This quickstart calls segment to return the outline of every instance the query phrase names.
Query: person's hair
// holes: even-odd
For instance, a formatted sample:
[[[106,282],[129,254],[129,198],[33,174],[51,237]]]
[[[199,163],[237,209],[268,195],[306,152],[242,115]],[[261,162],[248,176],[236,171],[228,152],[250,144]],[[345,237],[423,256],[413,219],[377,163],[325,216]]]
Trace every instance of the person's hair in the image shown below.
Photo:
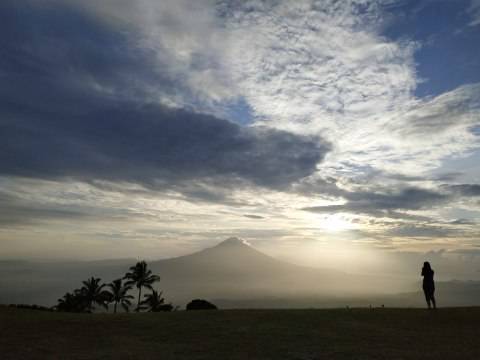
[[[425,262],[424,263],[423,267],[427,269],[431,270],[431,267],[429,262],[427,261]]]

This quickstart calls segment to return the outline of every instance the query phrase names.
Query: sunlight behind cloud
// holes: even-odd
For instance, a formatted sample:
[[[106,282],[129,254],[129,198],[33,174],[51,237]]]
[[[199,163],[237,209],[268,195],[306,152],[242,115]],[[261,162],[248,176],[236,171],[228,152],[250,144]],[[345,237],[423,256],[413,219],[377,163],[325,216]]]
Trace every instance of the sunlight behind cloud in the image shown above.
[[[353,224],[346,219],[343,215],[339,214],[334,214],[336,215],[329,215],[325,217],[320,220],[320,227],[326,231],[331,232],[336,232],[345,231],[349,230],[353,228]]]

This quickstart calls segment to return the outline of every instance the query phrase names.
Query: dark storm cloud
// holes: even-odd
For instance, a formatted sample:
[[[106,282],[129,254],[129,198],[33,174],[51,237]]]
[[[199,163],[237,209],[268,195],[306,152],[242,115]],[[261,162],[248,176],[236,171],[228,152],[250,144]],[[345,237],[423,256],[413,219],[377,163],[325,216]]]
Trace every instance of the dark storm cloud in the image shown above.
[[[64,5],[25,1],[20,2],[5,0],[0,4],[0,30],[2,34],[0,64],[1,82],[10,86],[1,86],[0,93],[3,105],[8,104],[11,111],[20,109],[48,111],[57,114],[85,114],[88,108],[99,104],[111,95],[128,97],[145,96],[145,85],[161,82],[165,91],[174,85],[165,74],[155,70],[152,53],[147,49],[135,45],[132,40],[137,34],[124,28],[114,31],[78,10]]]
[[[480,185],[476,184],[459,184],[455,185],[445,185],[445,188],[461,196],[469,197],[474,196],[472,197],[480,196]]]
[[[476,225],[476,222],[468,219],[464,219],[460,218],[462,219],[457,219],[453,221],[450,221],[449,224],[456,225]]]
[[[252,219],[264,219],[264,217],[262,216],[250,214],[245,214],[242,216]]]
[[[2,165],[1,174],[44,178],[67,177],[133,181],[154,186],[157,179],[162,184],[173,181],[220,176],[237,177],[263,186],[280,187],[308,175],[315,170],[315,166],[323,157],[328,148],[311,139],[299,137],[285,132],[259,128],[246,129],[232,123],[209,116],[180,111],[165,110],[157,106],[136,107],[132,104],[117,104],[109,108],[95,111],[85,116],[57,116],[53,114],[23,113],[22,120],[16,119],[1,122],[0,148]]]
[[[320,213],[347,212],[365,214],[380,217],[387,216],[395,218],[409,217],[409,215],[396,212],[399,210],[418,210],[444,202],[449,198],[449,195],[436,192],[429,190],[417,188],[409,188],[393,193],[356,192],[351,192],[343,191],[342,197],[348,201],[344,204],[338,205],[307,207],[303,208],[303,210]]]
[[[347,199],[353,204],[370,207],[378,209],[395,210],[403,209],[418,210],[426,206],[434,205],[447,199],[449,195],[442,194],[434,191],[418,188],[407,188],[398,192],[389,194],[373,193],[362,193],[364,192],[350,193],[347,195]]]
[[[440,181],[453,181],[457,179],[459,177],[465,173],[462,172],[447,172],[449,173],[444,173],[436,176],[433,180]]]
[[[217,118],[184,109],[172,110],[156,104],[147,104],[143,99],[151,95],[145,90],[153,86],[166,93],[178,85],[154,65],[147,50],[132,45],[135,34],[108,28],[100,24],[86,14],[65,6],[38,6],[31,2],[6,2],[0,4],[0,29],[1,35],[0,77],[3,85],[0,90],[0,174],[40,178],[74,178],[87,181],[93,179],[137,182],[149,187],[179,186],[183,181],[221,179],[226,183],[239,180],[262,186],[280,188],[311,174],[329,149],[329,145],[317,138],[304,137],[281,131],[262,127],[248,128]],[[196,195],[216,198],[209,191]]]
[[[420,225],[402,224],[394,227],[386,231],[385,235],[397,237],[420,237],[424,238],[441,237],[445,237],[455,235],[453,234],[460,235],[461,231],[453,229],[449,229],[438,226],[426,225]]]

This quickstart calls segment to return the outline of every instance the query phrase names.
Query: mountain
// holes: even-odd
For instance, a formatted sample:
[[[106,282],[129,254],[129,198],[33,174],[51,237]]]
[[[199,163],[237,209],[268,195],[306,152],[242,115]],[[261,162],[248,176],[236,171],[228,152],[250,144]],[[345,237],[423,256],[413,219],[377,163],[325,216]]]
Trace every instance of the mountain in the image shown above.
[[[194,296],[207,298],[244,300],[257,298],[330,297],[339,297],[364,296],[373,294],[388,293],[384,286],[392,281],[378,277],[353,275],[334,270],[310,268],[296,265],[281,261],[260,252],[237,238],[230,238],[215,246],[190,255],[170,259],[151,262],[150,266],[154,272],[160,274],[162,279],[161,286],[169,296],[181,302]]]

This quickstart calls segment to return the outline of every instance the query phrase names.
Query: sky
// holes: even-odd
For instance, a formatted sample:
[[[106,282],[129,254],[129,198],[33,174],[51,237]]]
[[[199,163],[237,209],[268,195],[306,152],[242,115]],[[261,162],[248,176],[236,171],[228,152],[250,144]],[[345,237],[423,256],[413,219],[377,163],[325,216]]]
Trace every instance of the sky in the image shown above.
[[[321,267],[339,267],[353,271],[396,267],[399,263],[414,267],[427,259],[443,267],[445,277],[480,278],[480,0],[321,0],[272,1],[152,0],[2,0],[0,4],[0,258],[73,259],[140,258],[155,259],[188,254],[236,235],[269,255],[300,264]]]

